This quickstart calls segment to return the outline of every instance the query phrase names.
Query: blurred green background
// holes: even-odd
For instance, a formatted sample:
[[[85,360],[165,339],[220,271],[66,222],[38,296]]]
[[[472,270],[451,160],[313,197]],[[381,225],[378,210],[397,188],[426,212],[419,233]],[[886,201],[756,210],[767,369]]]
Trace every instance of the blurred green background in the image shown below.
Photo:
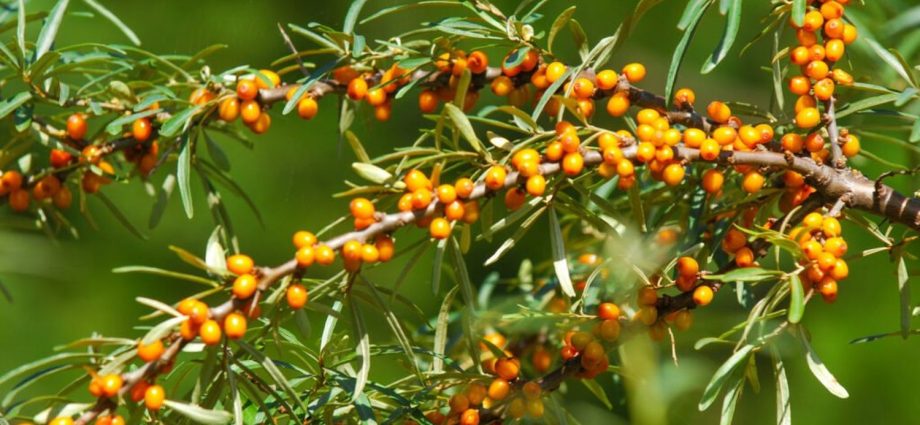
[[[0,372],[52,353],[53,347],[96,332],[113,336],[140,336],[131,324],[147,310],[131,300],[140,295],[172,302],[196,290],[182,282],[139,275],[112,274],[112,267],[140,264],[192,272],[166,248],[173,244],[202,255],[213,225],[197,180],[193,179],[197,215],[187,220],[175,194],[160,226],[147,232],[150,240],[140,241],[119,225],[97,199],[89,203],[100,228],[94,229],[71,210],[82,237],[53,241],[40,234],[18,231],[1,224],[11,218],[5,210],[0,217],[0,279],[13,295],[13,302],[0,301]],[[916,360],[920,341],[891,338],[864,345],[849,345],[853,338],[898,329],[898,296],[894,266],[883,254],[854,262],[836,304],[810,303],[804,322],[814,335],[814,347],[850,394],[850,400],[840,400],[826,392],[808,370],[802,353],[796,346],[786,352],[795,423],[915,423],[920,414],[914,382],[920,381]],[[318,229],[342,214],[347,203],[330,195],[346,188],[342,180],[358,178],[349,170],[354,155],[338,141],[334,99],[322,100],[319,117],[310,123],[275,113],[272,132],[256,138],[252,153],[234,142],[224,144],[233,164],[232,174],[258,205],[266,223],[263,228],[241,200],[225,195],[243,249],[262,264],[277,264],[290,257],[290,233],[301,228]],[[220,70],[242,64],[263,67],[287,53],[276,27],[276,22],[304,24],[313,20],[339,27],[349,2],[343,1],[112,0],[104,2],[140,35],[145,49],[162,54],[190,54],[217,42],[230,46],[210,59],[211,69]],[[713,12],[704,20],[690,49],[678,84],[694,87],[702,104],[712,99],[728,99],[767,105],[772,88],[770,74],[760,69],[770,60],[770,42],[759,42],[740,59],[737,50],[763,28],[758,20],[768,12],[768,2],[746,2],[741,35],[730,57],[708,77],[697,72],[722,33],[723,19]],[[680,367],[671,364],[667,345],[661,345],[661,389],[667,401],[669,423],[716,423],[719,404],[702,414],[695,408],[703,387],[728,352],[720,347],[694,351],[691,344],[701,337],[717,334],[742,319],[745,313],[727,292],[711,307],[697,313],[694,329],[679,335]],[[651,10],[610,64],[615,68],[637,60],[647,64],[650,77],[641,86],[660,93],[673,49],[681,34],[675,27],[686,2],[670,0]],[[392,121],[377,124],[367,109],[361,108],[354,129],[372,156],[412,142],[422,124],[413,99],[396,103]],[[593,42],[613,32],[636,1],[550,1],[537,30],[547,29],[556,15],[572,3],[578,5],[576,16]],[[467,261],[475,282],[493,270],[513,276],[521,259],[546,260],[550,256],[548,239],[538,231],[497,266],[489,269],[477,267],[500,244],[477,243]],[[773,424],[775,398],[769,361],[761,361],[762,393],[754,395],[747,387],[735,423]],[[123,37],[106,21],[73,15],[64,21],[58,46],[87,41],[125,43]],[[152,202],[138,181],[109,187],[104,190],[144,231]],[[384,19],[357,29],[373,39],[403,32],[419,22],[446,16],[458,9],[424,9]],[[621,408],[610,413],[577,385],[569,386],[580,397],[568,397],[568,405],[584,423],[628,423]],[[435,313],[439,302],[430,296],[430,255],[413,270],[402,291],[429,313]],[[856,78],[903,88],[882,69],[878,59],[858,52],[851,57]],[[888,160],[911,166],[915,160],[907,151],[865,138],[863,147]],[[378,284],[385,286],[403,269],[400,260],[374,273]],[[845,229],[853,253],[873,243],[855,227]],[[567,34],[562,33],[557,51],[570,62],[577,58]],[[871,177],[887,168],[859,157],[854,161]],[[907,5],[894,0],[872,6],[871,13]],[[364,13],[397,3],[392,1],[368,1]],[[47,9],[51,1],[29,1],[29,10]],[[903,189],[913,187],[910,178],[891,179]],[[302,50],[311,47],[308,42],[295,36],[294,41]],[[513,10],[515,1],[497,1],[506,10]],[[846,123],[858,132],[860,117]],[[843,90],[843,99],[864,94]],[[892,135],[904,139],[907,133],[894,131]],[[58,387],[46,385],[43,392],[52,392]],[[918,63],[914,53],[907,62]]]

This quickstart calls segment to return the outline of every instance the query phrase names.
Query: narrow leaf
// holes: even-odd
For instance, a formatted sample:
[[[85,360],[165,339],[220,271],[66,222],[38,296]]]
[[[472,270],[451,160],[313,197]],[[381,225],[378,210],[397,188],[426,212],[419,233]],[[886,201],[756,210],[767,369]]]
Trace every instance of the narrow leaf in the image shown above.
[[[749,356],[755,347],[749,344],[737,351],[718,368],[705,389],[698,406],[700,411],[706,410],[712,404],[731,373]]]
[[[553,253],[553,266],[561,288],[568,297],[575,297],[576,293],[570,277],[568,264],[560,224],[554,208],[549,208],[550,239]]]
[[[837,380],[820,359],[812,347],[803,328],[799,333],[801,342],[807,353],[806,359],[810,370],[826,389],[832,394],[840,398],[848,398],[849,395],[847,391]]]
[[[793,274],[788,281],[790,286],[790,304],[788,316],[789,323],[798,323],[801,319],[803,315],[805,306],[804,299],[804,290],[798,274]]]
[[[738,33],[740,26],[742,7],[742,0],[731,0],[731,3],[724,32],[722,38],[716,48],[704,64],[701,71],[704,74],[708,73],[714,69],[727,55],[733,45]]]
[[[94,0],[82,0],[88,5],[96,10],[100,14],[110,21],[120,30],[124,33],[133,44],[138,46],[142,44],[137,36],[132,30],[113,13],[103,6]]]
[[[38,37],[36,44],[36,52],[35,54],[36,60],[40,59],[45,53],[49,51],[54,42],[64,14],[69,3],[69,0],[59,0],[52,9],[49,17],[42,29]]]

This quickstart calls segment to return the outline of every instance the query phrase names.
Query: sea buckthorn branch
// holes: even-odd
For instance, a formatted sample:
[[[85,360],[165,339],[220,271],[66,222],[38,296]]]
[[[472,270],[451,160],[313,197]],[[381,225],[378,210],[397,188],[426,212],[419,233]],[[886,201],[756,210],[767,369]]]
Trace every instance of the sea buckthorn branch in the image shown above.
[[[765,178],[759,172],[789,170],[799,174],[817,193],[807,198],[807,208],[801,208],[800,213],[809,212],[815,207],[831,203],[830,216],[836,215],[845,207],[856,208],[887,217],[892,221],[903,223],[916,230],[920,225],[918,200],[901,195],[889,187],[881,184],[881,178],[873,183],[853,169],[847,168],[839,160],[842,152],[839,145],[842,141],[834,112],[834,96],[826,100],[824,118],[831,141],[832,165],[825,165],[819,149],[809,149],[812,153],[811,157],[796,155],[799,151],[788,146],[785,137],[781,140],[773,139],[773,129],[769,128],[769,137],[765,139],[761,130],[752,150],[723,148],[716,146],[717,150],[687,146],[685,142],[670,143],[666,146],[657,146],[651,152],[656,156],[660,153],[668,166],[663,176],[653,176],[659,180],[664,180],[669,186],[679,183],[683,176],[685,166],[692,163],[708,163],[739,167],[756,167],[757,172],[747,171],[744,183],[746,192],[754,192],[763,185]],[[640,129],[637,133],[640,144],[632,136],[614,135],[620,142],[617,147],[620,157],[619,164],[629,164],[630,169],[636,165],[648,164],[650,170],[654,164],[650,162],[647,137],[640,135],[649,115],[646,110],[662,114],[668,125],[681,124],[690,129],[700,129],[717,139],[717,131],[729,138],[744,130],[739,119],[731,116],[723,104],[707,110],[711,118],[705,118],[692,109],[691,92],[678,92],[676,109],[669,108],[666,100],[655,95],[632,86],[633,81],[642,80],[635,75],[645,73],[644,68],[628,66],[620,77],[603,71],[596,73],[590,69],[578,75],[572,76],[571,87],[561,88],[565,96],[573,93],[577,98],[579,112],[584,115],[590,115],[589,111],[593,111],[593,99],[614,98],[621,103],[608,103],[608,112],[615,116],[621,116],[629,106],[639,106],[645,108],[639,115]],[[316,112],[315,100],[327,95],[344,93],[355,100],[365,98],[385,102],[375,106],[383,106],[386,114],[378,114],[378,118],[388,118],[388,97],[385,93],[382,99],[370,94],[368,84],[391,87],[393,82],[405,83],[421,80],[420,86],[432,89],[450,87],[455,70],[448,71],[442,70],[435,71],[417,70],[408,75],[391,71],[397,68],[392,67],[386,71],[374,69],[350,80],[347,84],[337,78],[316,80],[306,91],[300,90],[300,86],[281,84],[272,80],[273,88],[257,89],[253,95],[252,87],[258,87],[255,77],[247,76],[233,80],[237,83],[236,93],[241,100],[252,96],[261,115],[268,106],[283,99],[291,100],[295,89],[305,92],[297,100],[298,104],[308,106],[303,111],[297,110],[304,118],[311,118]],[[484,182],[472,185],[464,199],[474,201],[508,189],[507,193],[522,197],[521,185],[530,185],[530,176],[550,176],[563,173],[569,176],[575,176],[581,173],[584,166],[597,167],[604,177],[611,177],[608,170],[600,170],[605,165],[612,165],[607,162],[607,149],[594,150],[578,145],[576,137],[575,149],[569,153],[575,161],[552,159],[549,148],[555,141],[548,145],[546,156],[536,153],[537,159],[550,161],[538,164],[535,169],[527,169],[526,174],[536,173],[525,177],[524,167],[514,166],[519,170],[508,173],[505,167],[492,164],[473,164],[493,167],[485,174]],[[248,267],[243,267],[238,263],[228,263],[228,268],[247,269],[235,280],[233,289],[234,297],[224,303],[212,308],[198,304],[187,308],[189,320],[202,315],[202,309],[210,322],[208,328],[202,328],[199,335],[206,344],[212,344],[216,339],[213,331],[217,330],[216,341],[220,342],[220,325],[216,322],[223,322],[231,317],[237,309],[244,310],[246,296],[237,295],[244,290],[257,301],[261,291],[265,291],[282,279],[305,269],[303,258],[296,258],[276,267],[255,267],[249,259]],[[447,208],[451,204],[441,203],[440,197],[430,197],[428,201],[403,212],[388,214],[375,211],[371,202],[363,198],[360,208],[351,207],[360,211],[360,215],[354,212],[357,230],[329,239],[318,245],[314,239],[308,246],[321,246],[333,253],[337,250],[345,255],[349,245],[365,243],[392,232],[408,224],[420,222],[433,217],[439,212],[441,207]],[[470,87],[474,95],[476,91],[489,83],[497,94],[504,90],[514,90],[540,77],[541,71],[546,79],[561,78],[567,67],[560,62],[541,64],[543,54],[533,54],[537,57],[531,62],[531,69],[509,76],[509,70],[495,67],[486,67],[472,77]],[[708,303],[714,291],[720,287],[719,282],[696,284],[679,297],[666,298],[679,301],[664,301],[656,295],[652,303],[645,302],[646,311],[653,310],[658,314],[689,309],[693,306]],[[115,393],[124,396],[125,390],[146,379],[153,378],[160,371],[156,365],[171,363],[186,343],[185,335],[181,331],[166,339],[174,341],[156,360],[146,361],[142,367],[118,376],[126,384]],[[204,125],[219,107],[219,118],[227,122],[224,105],[231,105],[236,97],[223,84],[210,81],[195,91],[200,97],[211,97],[197,106],[207,105],[200,113],[196,114],[193,127]],[[839,223],[809,214],[802,219],[807,224],[796,232],[796,240],[802,237],[803,250],[810,256],[808,243],[813,242],[830,251],[833,239],[839,234]],[[733,263],[724,266],[722,270],[749,265],[763,253],[765,246],[761,239],[747,246],[735,247]],[[539,385],[544,389],[555,389],[565,377],[577,374],[578,367],[573,366],[570,359],[556,372],[552,372],[540,380]],[[818,256],[801,265],[797,271],[808,272],[807,276],[838,272],[835,264],[828,263],[830,268],[824,267],[828,257]],[[816,108],[809,107],[797,112],[796,123],[802,128],[815,128],[822,120]],[[450,236],[450,224],[443,221],[433,221],[430,230],[435,238],[442,239]],[[809,277],[809,284],[814,284],[826,299],[836,293],[836,287],[826,291],[824,279]],[[97,414],[112,407],[111,398],[100,398],[95,408],[85,415]],[[461,63],[468,65],[477,52],[467,56],[452,58],[452,54],[448,54],[451,68]],[[293,302],[289,291],[287,300],[293,309],[295,304],[305,302],[305,293],[295,292]],[[357,273],[360,269],[360,263],[345,263],[349,273]],[[263,127],[250,127],[257,133],[265,131],[268,125],[261,121],[254,121]],[[522,198],[510,197],[506,193],[506,205],[512,206]],[[174,116],[169,111],[157,116],[159,121],[167,120]],[[548,194],[545,198],[549,208],[553,208],[554,197]],[[570,135],[564,130],[560,132],[557,125],[557,131],[560,141]],[[699,277],[698,273],[687,274],[680,271],[679,277]],[[709,288],[708,294],[699,297],[697,289]],[[237,284],[243,275],[250,275],[252,279],[244,279],[245,286]],[[594,132],[595,128],[581,128],[581,132]],[[748,176],[754,176],[750,185],[752,190],[748,190]],[[237,336],[240,328],[236,326],[231,329]],[[593,78],[601,88],[595,91]],[[261,73],[271,81],[271,73]],[[91,420],[91,415],[85,420],[81,419],[81,424]],[[838,256],[832,255],[829,260],[839,260]],[[226,333],[230,336],[231,327],[227,325]],[[820,97],[815,83],[815,96]],[[233,261],[243,261],[238,255]],[[621,182],[629,180],[621,175]],[[218,87],[214,93],[207,90]],[[677,287],[683,283],[678,278]],[[724,147],[729,144],[718,141]],[[370,215],[366,214],[370,204]],[[429,107],[430,103],[419,106]],[[814,268],[820,264],[821,270]],[[797,218],[788,221],[798,222]],[[821,140],[821,149],[825,146]]]

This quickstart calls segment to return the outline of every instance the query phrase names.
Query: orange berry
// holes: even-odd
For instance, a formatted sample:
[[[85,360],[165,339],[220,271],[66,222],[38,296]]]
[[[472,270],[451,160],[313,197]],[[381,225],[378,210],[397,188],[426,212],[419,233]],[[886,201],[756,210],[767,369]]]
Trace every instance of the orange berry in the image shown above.
[[[788,85],[790,92],[796,95],[803,95],[808,94],[811,88],[811,85],[807,77],[801,76],[796,76],[791,78]]]
[[[619,322],[615,319],[607,319],[598,324],[595,328],[596,335],[603,340],[609,342],[615,341],[619,337],[621,328]]]
[[[234,312],[227,315],[224,321],[224,331],[229,339],[234,339],[234,340],[242,338],[245,334],[247,329],[247,322],[245,316],[239,313]]]
[[[387,93],[381,88],[373,88],[368,91],[365,98],[369,105],[374,106],[378,106],[382,105],[387,102]]]
[[[755,260],[754,254],[752,250],[748,247],[743,247],[735,252],[735,262],[738,267],[749,267],[753,265]]]
[[[117,396],[123,384],[123,378],[118,374],[110,374],[101,377],[100,384],[102,395],[109,398]]]
[[[232,288],[232,292],[235,297],[239,299],[246,299],[250,297],[255,293],[258,283],[256,277],[251,274],[242,274],[235,279]]]
[[[526,189],[528,194],[535,197],[542,196],[545,191],[546,186],[546,182],[545,178],[541,175],[535,175],[528,178],[526,184]]]
[[[465,210],[463,202],[457,200],[447,204],[444,208],[444,212],[445,216],[448,220],[453,221],[462,220],[465,214]]]
[[[353,217],[360,219],[373,219],[375,212],[375,208],[372,202],[365,198],[355,198],[349,203],[350,211]]]
[[[716,169],[709,169],[704,172],[702,176],[702,188],[708,193],[716,193],[721,190],[722,186],[724,182],[724,176],[722,172]]]
[[[546,77],[549,82],[553,83],[558,80],[564,75],[567,70],[566,66],[560,62],[552,62],[547,66],[546,73]]]
[[[616,72],[612,70],[607,69],[601,71],[596,75],[597,87],[602,90],[610,90],[616,87],[618,80],[618,76]]]
[[[854,134],[849,134],[846,138],[846,140],[842,146],[842,152],[845,156],[849,158],[858,155],[861,149],[859,140]]]
[[[822,60],[813,60],[807,64],[804,73],[806,75],[814,80],[819,80],[825,78],[830,72],[828,64]]]
[[[683,179],[685,173],[685,169],[681,164],[677,163],[672,163],[667,166],[664,171],[663,175],[663,179],[666,184],[670,186],[675,186],[679,184]],[[670,147],[668,150],[670,151]]]
[[[316,244],[317,240],[316,236],[312,233],[307,231],[296,231],[292,238],[293,245],[297,248],[312,247]]]
[[[449,204],[453,202],[457,199],[457,194],[456,190],[454,186],[449,184],[443,184],[439,185],[436,191],[439,202],[443,204]]]
[[[509,358],[499,358],[495,365],[495,373],[501,378],[508,381],[512,381],[516,379],[520,372],[520,365],[516,360]]]
[[[137,354],[140,359],[145,362],[151,362],[157,360],[161,357],[165,350],[162,340],[158,340],[146,345],[141,341],[138,345]]]
[[[514,84],[510,78],[506,76],[499,76],[492,81],[491,85],[491,89],[494,94],[498,96],[508,96],[512,91],[515,87]]]
[[[819,11],[813,10],[806,13],[802,28],[810,32],[814,32],[821,28],[824,22],[824,17]]]
[[[239,275],[252,273],[254,269],[254,262],[249,256],[241,254],[236,254],[227,258],[226,263],[227,269],[232,273]]]
[[[750,171],[745,173],[743,178],[742,185],[743,190],[748,193],[755,193],[761,190],[765,182],[764,176],[756,171]]]
[[[47,424],[49,425],[73,425],[74,423],[73,419],[70,417],[59,416],[61,417],[56,417]]]
[[[504,167],[499,165],[493,165],[487,172],[485,177],[485,181],[486,187],[493,191],[498,190],[504,187],[505,182],[507,175],[507,173]]]
[[[252,100],[247,100],[242,102],[240,115],[244,123],[251,125],[257,122],[262,114],[261,107],[256,101]]]
[[[824,79],[817,81],[814,86],[814,94],[816,98],[820,100],[825,101],[829,100],[833,96],[835,89],[835,84],[831,78],[824,78]]]
[[[450,235],[451,229],[450,222],[444,218],[439,217],[432,220],[429,226],[429,231],[432,238],[439,239],[446,239]]]
[[[464,213],[463,222],[470,224],[475,222],[478,220],[480,212],[479,209],[479,204],[475,201],[470,201],[464,204]]]
[[[615,95],[611,96],[607,103],[606,108],[608,114],[614,117],[622,117],[627,113],[630,106],[630,101],[628,95],[625,93],[616,93]]]
[[[615,320],[619,318],[620,313],[620,309],[616,304],[608,302],[603,302],[598,307],[598,318],[605,320]]]
[[[349,98],[356,101],[360,101],[366,96],[368,88],[367,82],[362,78],[359,77],[352,80],[348,83],[347,90],[347,94]]]
[[[596,89],[594,83],[590,80],[583,77],[579,77],[573,82],[572,87],[572,92],[576,97],[583,98],[588,98],[594,95],[595,89]]]
[[[509,383],[505,380],[501,378],[495,378],[490,384],[488,390],[488,397],[495,401],[499,401],[505,399],[508,395],[511,389]]]
[[[296,310],[304,307],[308,300],[308,290],[301,284],[296,283],[289,285],[286,291],[286,299],[289,307]]]
[[[312,119],[317,115],[318,111],[318,104],[315,99],[311,96],[307,95],[300,99],[297,106],[298,114],[301,118],[308,120]]]
[[[430,190],[432,189],[432,183],[425,174],[418,170],[414,169],[407,173],[403,180],[406,185],[407,191],[412,192],[422,188]]]
[[[433,196],[430,190],[425,188],[421,188],[414,191],[412,194],[411,203],[412,201],[412,208],[417,209],[424,209],[428,207],[431,203],[433,199]]]
[[[845,23],[842,38],[845,44],[848,45],[852,43],[856,40],[858,36],[858,30],[854,25],[846,24]]]
[[[237,97],[230,97],[221,102],[219,106],[219,115],[220,119],[226,122],[230,122],[235,120],[240,114],[240,103]]]
[[[221,339],[222,333],[220,325],[214,320],[209,319],[202,323],[199,329],[199,336],[204,344],[209,345],[215,345],[219,343]]]
[[[190,308],[188,315],[192,323],[196,325],[200,325],[206,321],[210,316],[210,311],[208,305],[200,301],[196,301]]]
[[[630,83],[636,83],[642,81],[646,76],[647,72],[645,66],[640,63],[630,63],[623,68],[622,72]]]
[[[795,121],[796,125],[800,128],[808,129],[816,127],[820,123],[821,119],[821,115],[819,111],[815,108],[811,107],[812,108],[806,108],[796,114]]]
[[[468,398],[463,394],[458,393],[453,395],[450,399],[449,402],[450,409],[452,413],[458,414],[467,410],[470,404]]]
[[[461,199],[465,199],[469,198],[475,188],[474,182],[470,179],[465,177],[457,180],[454,185],[455,191],[457,196]]]
[[[85,115],[81,113],[76,113],[69,116],[66,123],[67,136],[74,140],[82,140],[85,136],[87,132],[87,125]]]
[[[695,95],[694,91],[688,88],[680,88],[674,95],[674,105],[680,107],[686,105],[692,106],[695,102]]]
[[[259,89],[254,79],[246,78],[238,80],[236,89],[237,95],[239,98],[245,101],[253,100],[257,97],[259,93]]]
[[[436,93],[430,90],[423,90],[419,95],[419,107],[422,113],[433,113],[437,109],[438,103],[438,98]]]
[[[711,303],[714,294],[712,288],[706,284],[698,286],[694,291],[692,297],[695,304],[699,306],[705,306]]]
[[[816,286],[817,291],[821,294],[823,299],[827,302],[834,302],[837,297],[838,288],[837,281],[830,277],[826,276],[820,280]]]
[[[526,193],[522,189],[515,187],[517,188],[511,188],[507,191],[504,199],[505,205],[508,210],[513,211],[521,207],[526,201]]]
[[[165,397],[165,392],[162,386],[158,385],[150,385],[146,390],[144,394],[144,399],[145,405],[149,410],[156,411],[160,409],[164,405]]]
[[[803,147],[804,143],[802,138],[800,135],[793,133],[789,133],[782,136],[781,143],[784,150],[787,150],[793,153],[797,153],[801,151]]]
[[[139,142],[143,142],[149,139],[152,133],[152,124],[148,118],[141,118],[134,121],[132,125],[132,134],[135,139]]]
[[[478,74],[482,73],[486,71],[488,67],[488,57],[484,52],[480,51],[473,51],[467,59],[467,66],[473,74]]]
[[[679,275],[683,276],[694,277],[699,273],[699,264],[694,258],[685,256],[679,258],[676,264],[677,271]]]
[[[572,177],[579,175],[582,171],[584,167],[584,159],[582,155],[577,152],[569,153],[564,156],[562,166],[564,173],[569,176]]]
[[[717,101],[712,101],[707,107],[707,112],[710,118],[717,123],[724,124],[728,122],[731,115],[731,111],[729,107],[725,104],[721,102]]]

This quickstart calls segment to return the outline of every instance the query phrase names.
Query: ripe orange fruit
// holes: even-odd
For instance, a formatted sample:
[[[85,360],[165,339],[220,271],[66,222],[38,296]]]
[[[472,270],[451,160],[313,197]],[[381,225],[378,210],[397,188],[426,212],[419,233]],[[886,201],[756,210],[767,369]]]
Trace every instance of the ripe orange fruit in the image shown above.
[[[241,106],[241,110],[240,114],[243,122],[247,124],[251,125],[259,121],[259,119],[262,114],[261,105],[260,107],[259,103],[253,100],[247,100],[242,102]]]
[[[256,291],[258,282],[255,276],[251,274],[242,274],[235,279],[232,288],[232,292],[235,297],[239,299],[247,299],[253,295]]]
[[[495,365],[495,373],[501,378],[507,381],[512,381],[516,379],[520,372],[520,364],[515,359],[507,358],[499,358]]]
[[[350,99],[357,101],[361,100],[367,95],[368,85],[364,78],[359,77],[352,80],[348,83],[347,90],[347,94]]]
[[[143,142],[149,139],[152,133],[152,124],[148,118],[141,118],[134,121],[132,125],[132,134],[135,139],[139,142]]]
[[[374,203],[365,198],[354,198],[350,203],[350,211],[353,217],[360,219],[373,219],[375,211]]]
[[[299,267],[303,268],[310,267],[314,263],[316,254],[315,253],[315,249],[311,246],[304,246],[296,251],[295,258],[297,262]]]
[[[423,90],[419,95],[419,106],[420,110],[424,113],[433,113],[437,109],[438,103],[438,98],[434,91],[428,90]]]
[[[144,394],[144,399],[145,405],[148,409],[152,411],[156,411],[160,409],[163,405],[165,400],[165,392],[162,386],[158,385],[150,385],[146,390]]]
[[[712,288],[709,286],[704,284],[699,286],[694,290],[692,297],[695,304],[699,306],[705,306],[711,303],[714,294]]]
[[[484,180],[487,188],[491,190],[498,190],[504,187],[505,182],[507,175],[507,173],[504,167],[499,165],[493,165],[487,172]]]
[[[743,190],[748,193],[755,193],[761,190],[765,182],[765,179],[763,175],[756,171],[750,171],[745,173],[743,178],[742,185]]]
[[[295,283],[290,285],[289,285],[286,291],[286,299],[288,304],[291,308],[296,310],[304,307],[308,300],[308,290],[301,284]]]
[[[584,167],[584,159],[582,155],[578,152],[572,152],[574,153],[569,153],[564,156],[562,166],[564,173],[568,176],[573,177],[579,175],[582,171]]]
[[[311,96],[307,95],[302,98],[298,102],[298,115],[302,118],[308,120],[312,119],[317,115],[318,111],[318,105],[315,99]]]
[[[535,197],[542,196],[545,191],[546,186],[546,182],[545,178],[541,175],[535,175],[528,178],[526,184],[526,189],[528,194]]]
[[[647,73],[645,66],[640,63],[630,63],[623,68],[622,72],[630,83],[636,83],[642,81],[645,77]]]
[[[218,114],[221,120],[228,122],[234,121],[240,114],[240,110],[241,108],[240,103],[237,97],[231,97],[222,101],[219,106]]]
[[[619,318],[620,313],[620,309],[615,303],[605,302],[598,305],[598,318],[605,320],[615,320]]]
[[[722,172],[716,169],[709,169],[704,172],[702,176],[702,188],[708,193],[716,193],[721,190],[722,186],[724,182],[724,176]]]
[[[199,330],[199,336],[204,344],[209,345],[217,345],[221,340],[222,333],[220,325],[214,320],[209,319],[200,325]]]
[[[122,377],[118,374],[109,374],[101,377],[101,389],[104,396],[109,398],[117,396],[118,393],[122,387],[123,383]]]
[[[666,184],[670,186],[675,186],[679,184],[683,179],[685,173],[685,169],[681,164],[677,163],[672,163],[667,166],[664,170],[663,179]],[[670,148],[667,149],[670,151]]]
[[[488,395],[492,400],[499,401],[505,399],[509,394],[511,389],[509,383],[505,380],[501,378],[495,378],[490,384],[488,390]]]
[[[164,343],[160,339],[145,345],[142,340],[138,343],[137,354],[140,359],[145,362],[151,362],[159,359],[165,351]]]
[[[247,329],[247,322],[245,316],[236,312],[228,314],[224,320],[224,331],[229,339],[234,339],[234,340],[242,338],[245,334]]]
[[[546,73],[546,77],[549,82],[553,83],[559,79],[564,75],[567,70],[566,66],[560,62],[552,62],[547,66]]]
[[[451,229],[450,223],[444,218],[439,217],[432,220],[429,226],[429,231],[432,238],[439,239],[445,239],[450,235]]]
[[[236,275],[251,274],[254,269],[254,263],[250,256],[242,254],[236,254],[228,257],[226,261],[228,270]]]
[[[723,124],[727,123],[731,115],[731,109],[727,105],[722,102],[718,101],[712,101],[707,107],[707,113],[712,120],[718,123]]]
[[[602,90],[610,90],[616,87],[618,80],[618,76],[616,72],[612,70],[607,69],[599,72],[596,76],[597,83],[597,87]]]
[[[606,107],[608,114],[614,117],[621,117],[626,114],[630,106],[630,101],[628,95],[625,93],[617,93],[608,100]]]
[[[76,113],[69,116],[66,123],[66,130],[69,137],[74,140],[82,140],[85,136],[87,132],[87,124],[84,113]]]
[[[237,83],[236,91],[239,98],[245,101],[254,100],[258,96],[259,92],[259,88],[254,80],[250,78],[241,78]]]
[[[335,251],[325,244],[322,244],[315,247],[315,260],[317,264],[324,265],[329,265],[333,263],[335,259]]]

